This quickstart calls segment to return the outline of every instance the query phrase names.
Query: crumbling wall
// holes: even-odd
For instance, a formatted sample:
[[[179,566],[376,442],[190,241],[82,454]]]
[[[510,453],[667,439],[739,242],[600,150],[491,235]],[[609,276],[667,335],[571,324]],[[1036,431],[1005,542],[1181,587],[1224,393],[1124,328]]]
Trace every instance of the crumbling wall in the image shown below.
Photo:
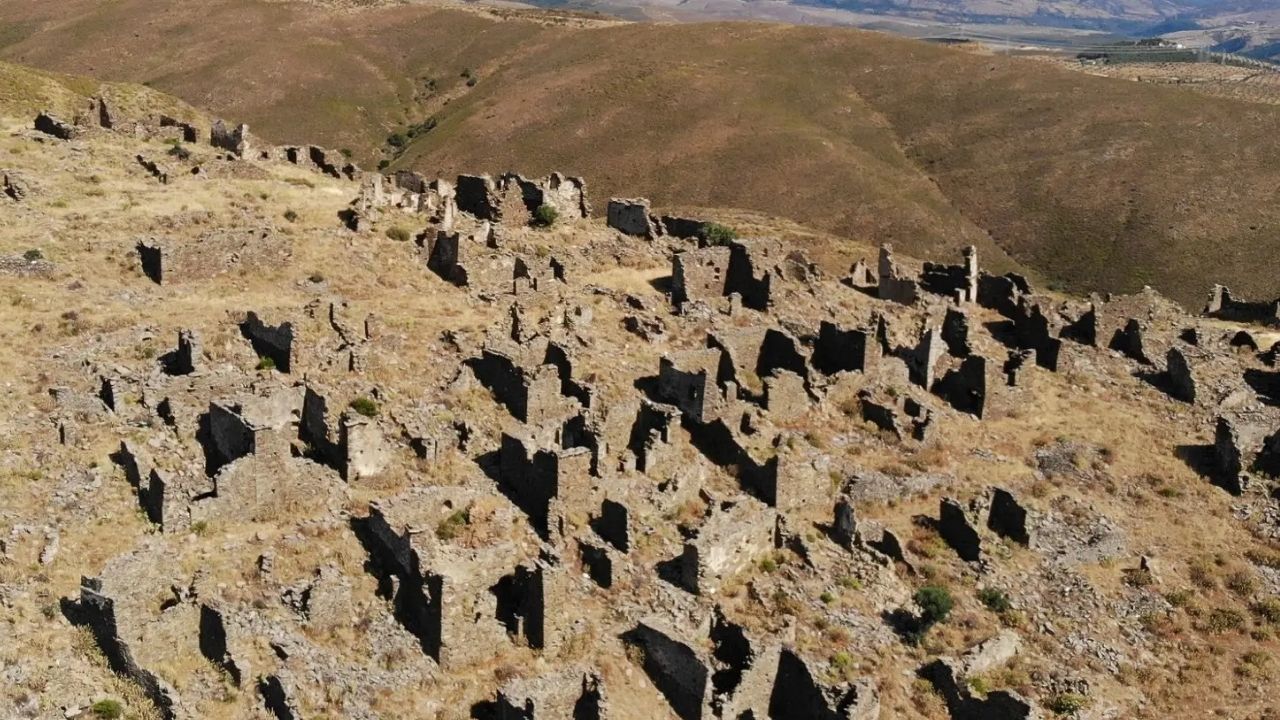
[[[626,644],[639,648],[642,656],[642,667],[657,688],[667,700],[675,714],[682,720],[701,720],[709,717],[710,683],[707,662],[689,645],[677,639],[672,631],[660,629],[660,625],[650,622],[642,622],[622,636]]]
[[[869,682],[833,687],[824,686],[818,682],[808,665],[795,649],[784,647],[779,654],[777,672],[769,703],[768,713],[771,720],[873,720],[879,716],[879,700],[873,685]]]
[[[488,175],[458,175],[455,187],[455,199],[458,210],[471,214],[478,219],[495,222],[500,220],[502,211],[495,181]]]
[[[631,199],[612,198],[608,203],[606,217],[608,226],[624,234],[651,239],[658,235],[658,228],[651,214],[649,201],[643,198]]]
[[[687,302],[694,301],[711,302],[726,295],[730,257],[730,251],[728,247],[716,246],[676,253],[673,257],[671,295],[673,306],[678,307]]]
[[[241,332],[250,343],[259,357],[269,358],[277,370],[284,373],[290,373],[292,366],[292,351],[295,338],[293,325],[287,321],[275,326],[267,325],[255,312],[250,311],[240,326]]]
[[[913,304],[919,297],[919,284],[916,279],[908,277],[897,265],[893,257],[893,249],[891,244],[886,243],[881,245],[879,256],[878,275],[878,287],[877,296],[883,300],[905,304]]]
[[[960,265],[948,265],[929,262],[924,263],[919,282],[921,288],[929,292],[946,296],[960,303],[975,302],[978,297],[979,274],[976,249],[972,245],[964,249],[964,262]]]
[[[210,142],[213,147],[227,151],[238,157],[245,157],[250,151],[250,147],[248,135],[248,126],[244,124],[239,124],[233,130],[222,119],[216,119],[211,126]]]
[[[84,626],[89,629],[112,671],[138,685],[144,694],[155,706],[160,715],[167,720],[175,719],[180,704],[175,690],[152,672],[138,665],[128,644],[121,634],[115,610],[115,602],[103,592],[103,585],[101,579],[86,577],[81,580],[79,601],[63,601],[64,613],[73,624]]]
[[[661,357],[658,379],[658,394],[662,399],[675,405],[691,421],[697,423],[709,422],[717,417],[724,404],[724,399],[716,383],[722,351],[714,348],[683,352]]]
[[[1239,322],[1261,324],[1275,327],[1280,325],[1280,299],[1268,301],[1245,301],[1232,298],[1230,290],[1225,286],[1216,283],[1212,288],[1204,312],[1206,316]]]
[[[812,356],[813,367],[827,376],[846,371],[865,372],[873,368],[880,355],[880,348],[870,330],[862,329],[846,330],[835,324],[824,320],[820,325]]]

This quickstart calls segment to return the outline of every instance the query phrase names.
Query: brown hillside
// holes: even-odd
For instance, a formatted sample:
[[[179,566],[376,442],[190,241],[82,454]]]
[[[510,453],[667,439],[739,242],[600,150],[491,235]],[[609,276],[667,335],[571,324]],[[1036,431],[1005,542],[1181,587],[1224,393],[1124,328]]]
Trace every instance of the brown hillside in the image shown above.
[[[105,6],[76,0],[38,3],[23,1],[1,7],[0,56],[38,66],[152,84],[214,111],[245,120],[270,140],[315,140],[352,150],[369,165],[376,162],[387,135],[434,116],[440,125],[419,138],[396,163],[440,172],[567,169],[587,176],[598,199],[619,192],[644,192],[660,205],[744,208],[793,219],[863,241],[889,239],[916,255],[937,254],[974,241],[996,262],[1002,248],[1021,264],[1076,290],[1131,290],[1148,282],[1189,304],[1198,304],[1209,282],[1220,279],[1250,295],[1280,294],[1267,260],[1280,256],[1280,221],[1273,203],[1280,176],[1274,165],[1280,117],[1274,109],[1207,98],[1180,90],[1086,76],[1024,60],[979,56],[875,34],[839,29],[737,24],[619,25],[544,14],[498,16],[415,5],[336,13],[305,5],[222,0],[203,5],[196,23],[187,4],[126,1]],[[478,80],[472,88],[463,81],[466,69]]]

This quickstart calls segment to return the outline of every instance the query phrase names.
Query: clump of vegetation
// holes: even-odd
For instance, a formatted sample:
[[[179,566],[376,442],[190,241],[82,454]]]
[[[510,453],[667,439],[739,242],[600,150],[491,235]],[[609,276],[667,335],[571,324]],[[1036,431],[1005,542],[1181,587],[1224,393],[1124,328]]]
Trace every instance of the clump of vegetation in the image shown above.
[[[403,130],[394,132],[388,135],[385,143],[397,153],[401,151],[415,139],[426,134],[437,127],[438,119],[433,116],[422,121],[409,125]]]
[[[123,717],[124,711],[122,703],[117,700],[108,698],[94,702],[90,708],[95,717],[107,720],[112,720]]]
[[[1007,612],[1012,608],[1012,604],[1006,593],[997,588],[989,587],[984,587],[978,591],[978,598],[982,604],[995,613],[1003,613]]]
[[[361,396],[354,399],[349,403],[349,407],[357,413],[365,417],[376,417],[379,412],[379,406],[374,400],[365,396]]]
[[[387,229],[385,234],[389,239],[400,242],[408,242],[411,238],[411,234],[409,230],[399,226]]]
[[[1269,597],[1252,605],[1251,610],[1261,620],[1271,624],[1280,625],[1280,597]]]
[[[841,651],[835,653],[830,660],[832,667],[836,670],[842,673],[853,668],[854,664],[853,658],[848,652]]]
[[[352,149],[344,147],[339,149],[339,153],[348,160],[352,158],[353,154]]]
[[[1228,590],[1241,597],[1247,597],[1252,595],[1256,588],[1256,581],[1252,574],[1245,570],[1239,570],[1229,574],[1225,579],[1224,584]]]
[[[1205,621],[1205,629],[1212,633],[1222,633],[1230,631],[1238,631],[1244,628],[1247,619],[1242,613],[1232,608],[1214,608],[1208,614]]]
[[[771,573],[776,571],[778,567],[778,564],[776,560],[773,556],[766,556],[765,558],[761,559],[759,563],[760,569],[767,573]]]
[[[703,243],[709,246],[721,246],[726,245],[738,238],[736,230],[731,227],[717,223],[711,222],[703,225],[699,236]]]
[[[1072,716],[1089,706],[1089,701],[1087,697],[1078,694],[1070,693],[1064,693],[1053,696],[1049,701],[1046,706],[1056,714],[1064,716]]]
[[[555,207],[547,204],[543,204],[536,209],[533,215],[534,222],[537,226],[544,227],[551,227],[558,220],[559,214]]]
[[[820,601],[824,604],[830,604],[835,601],[836,597],[834,594],[829,591],[823,591],[819,597]]]
[[[256,365],[256,369],[260,371],[273,370],[277,367],[273,358],[266,356],[260,356],[257,364]]]
[[[1240,664],[1236,667],[1235,672],[1242,677],[1264,677],[1270,674],[1268,668],[1271,661],[1271,657],[1268,653],[1258,650],[1245,652],[1241,657]]]
[[[33,248],[28,250],[23,253],[24,260],[31,262],[35,262],[43,259],[43,254],[41,250]]]
[[[920,588],[912,598],[921,609],[919,616],[908,626],[904,634],[904,640],[910,644],[917,645],[921,643],[929,631],[936,625],[946,620],[954,606],[954,599],[950,591],[945,587],[938,585],[931,585]]]
[[[283,214],[284,219],[291,223],[296,222],[299,218],[299,214],[292,209],[287,209]]]
[[[175,143],[175,144],[171,146],[167,152],[167,154],[181,161],[185,161],[189,159],[191,155],[190,151],[183,145]]]
[[[1123,571],[1123,581],[1130,586],[1139,588],[1151,586],[1154,582],[1154,578],[1150,570],[1145,568],[1130,568]]]
[[[464,528],[470,524],[470,514],[469,509],[462,509],[454,512],[444,519],[437,525],[436,534],[439,539],[446,541],[452,540],[462,533]]]
[[[201,520],[191,524],[191,529],[192,533],[198,536],[203,536],[207,534],[209,530],[209,525],[207,521]]]
[[[954,607],[954,599],[948,588],[938,585],[924,586],[915,592],[913,598],[921,610],[921,621],[927,628],[941,622],[945,621]]]

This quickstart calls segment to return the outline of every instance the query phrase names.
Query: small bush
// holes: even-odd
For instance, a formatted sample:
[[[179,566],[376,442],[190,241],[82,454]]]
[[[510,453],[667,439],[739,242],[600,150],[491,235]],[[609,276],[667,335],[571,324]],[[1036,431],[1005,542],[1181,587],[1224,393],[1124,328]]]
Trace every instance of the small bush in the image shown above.
[[[830,604],[835,601],[836,598],[834,594],[828,591],[824,591],[819,597],[820,601],[824,604]]]
[[[191,529],[192,533],[198,536],[203,536],[207,534],[209,530],[209,525],[207,521],[202,520],[196,522],[191,525]]]
[[[1213,633],[1219,633],[1243,630],[1247,618],[1240,612],[1230,608],[1215,608],[1209,612],[1205,624],[1206,630]]]
[[[760,569],[768,573],[776,572],[778,566],[777,562],[771,555],[760,560],[759,565]]]
[[[411,234],[409,230],[401,227],[393,227],[386,230],[386,235],[389,239],[400,242],[408,242],[411,238]]]
[[[1252,595],[1256,588],[1256,581],[1253,575],[1244,569],[1230,573],[1225,579],[1224,584],[1230,591],[1239,596],[1246,597]]]
[[[266,356],[260,356],[256,368],[258,370],[274,370],[276,366],[274,359]]]
[[[470,520],[469,511],[464,509],[456,511],[441,521],[436,528],[436,534],[439,539],[447,541],[454,539],[460,534],[463,528],[470,524]]]
[[[945,621],[954,607],[954,600],[949,590],[944,587],[935,585],[922,587],[914,594],[914,600],[921,608],[922,613],[921,618],[923,624],[927,627]]]
[[[167,154],[176,158],[181,161],[185,161],[189,159],[191,155],[190,151],[187,148],[180,144],[175,144],[167,150]]]
[[[1260,619],[1271,624],[1280,625],[1280,597],[1269,597],[1254,604],[1251,609],[1254,614]]]
[[[700,232],[700,237],[705,244],[715,246],[725,245],[738,238],[736,230],[728,226],[713,222],[704,224]]]
[[[113,699],[103,699],[92,704],[91,709],[95,717],[111,720],[123,717],[124,709],[120,701]]]
[[[43,259],[43,253],[38,249],[32,249],[27,250],[22,254],[25,261],[32,262],[38,261]]]
[[[854,665],[854,661],[852,657],[849,653],[841,651],[834,654],[831,658],[830,662],[834,669],[841,672],[852,669]]]
[[[990,610],[997,613],[1004,613],[1010,610],[1012,606],[1011,602],[1007,595],[1002,591],[996,588],[989,587],[985,587],[978,591],[978,599]]]
[[[1143,568],[1130,568],[1123,571],[1123,581],[1130,586],[1138,588],[1148,587],[1154,583],[1154,578],[1150,570]]]
[[[296,222],[299,218],[298,213],[292,209],[288,209],[283,213],[283,217],[289,222]]]
[[[1086,708],[1089,704],[1089,699],[1079,694],[1067,693],[1063,693],[1054,696],[1048,701],[1047,706],[1054,713],[1060,715],[1074,715]]]
[[[354,399],[349,403],[349,407],[357,413],[365,417],[376,417],[379,412],[378,404],[373,400],[367,397],[362,396]]]
[[[384,158],[378,161],[377,168],[379,170],[385,170],[390,164],[390,160]]]
[[[353,155],[352,149],[344,147],[339,149],[339,153],[346,159],[351,159]]]
[[[558,212],[555,207],[547,204],[543,204],[538,207],[534,213],[534,220],[535,224],[541,227],[551,227],[558,219]]]

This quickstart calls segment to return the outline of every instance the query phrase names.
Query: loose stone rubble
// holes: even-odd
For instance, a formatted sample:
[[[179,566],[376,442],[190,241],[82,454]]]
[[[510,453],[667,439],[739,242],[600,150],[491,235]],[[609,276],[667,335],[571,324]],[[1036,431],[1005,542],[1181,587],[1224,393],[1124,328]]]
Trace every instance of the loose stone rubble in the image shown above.
[[[971,246],[956,265],[927,263],[916,273],[883,244],[875,274],[861,261],[844,280],[826,276],[802,251],[772,237],[706,244],[701,220],[654,214],[647,200],[611,199],[603,222],[595,219],[581,178],[367,173],[318,146],[267,147],[240,126],[214,122],[208,140],[231,163],[293,164],[339,182],[356,197],[340,216],[352,243],[373,242],[370,231],[389,219],[411,219],[421,230],[404,251],[449,310],[481,318],[428,336],[387,328],[355,298],[320,293],[304,307],[251,307],[215,313],[163,341],[169,351],[125,364],[73,363],[84,382],[49,393],[59,444],[74,445],[79,432],[111,438],[111,467],[99,473],[126,488],[155,533],[99,568],[86,567],[79,595],[62,599],[65,618],[88,629],[113,672],[139,689],[161,717],[198,717],[227,684],[251,699],[252,712],[280,718],[315,717],[341,688],[343,717],[379,718],[378,693],[427,678],[472,701],[472,718],[621,718],[642,672],[655,717],[867,720],[890,716],[875,669],[797,637],[796,618],[816,611],[775,573],[832,588],[836,574],[876,587],[873,603],[885,618],[912,607],[906,583],[922,568],[917,541],[876,519],[886,504],[931,497],[917,524],[950,548],[968,574],[991,576],[1018,546],[1046,573],[1068,572],[1080,558],[1126,547],[1109,518],[1085,507],[1043,504],[999,485],[966,497],[923,472],[894,477],[859,466],[830,442],[925,452],[950,434],[1024,411],[1039,378],[1093,363],[1117,368],[1132,390],[1166,394],[1210,436],[1208,479],[1233,496],[1273,495],[1280,466],[1280,395],[1258,352],[1216,323],[1190,316],[1154,293],[1063,302],[1037,292],[1023,277],[983,272]],[[275,226],[137,239],[137,267],[152,283],[133,290],[154,295],[261,263],[290,261],[292,245]],[[918,669],[954,718],[1041,718],[1040,703],[1012,689],[977,693],[970,679],[1007,664],[1023,648],[1017,630],[1003,630],[962,657],[937,657]],[[824,621],[861,635],[849,646],[869,655],[896,642],[891,627],[865,609],[843,608]],[[24,525],[5,536],[4,554],[14,562],[53,563],[60,547],[57,532]],[[41,113],[34,129],[69,142],[129,124],[106,100],[97,100],[87,129]],[[644,262],[667,272],[659,301],[607,285],[610,270]],[[1043,478],[1086,475],[1088,450],[1061,442],[1043,446],[1035,457]],[[1274,304],[1240,303],[1218,286],[1205,314],[1216,320],[1274,323]],[[534,228],[545,206],[580,235],[552,244]],[[189,182],[188,173],[138,154],[135,161],[162,183]],[[143,129],[196,142],[196,126],[162,117]],[[191,545],[215,529],[228,537],[219,559],[189,554]],[[166,680],[160,670],[192,656],[204,659],[180,684]],[[4,194],[22,201],[28,186],[6,171]],[[833,440],[818,434],[825,421],[858,428]],[[343,667],[366,652],[370,668],[356,679]],[[532,671],[491,665],[497,656],[534,664]],[[771,610],[767,617],[742,617],[746,599]],[[303,562],[309,537],[326,549],[320,558]],[[414,343],[428,347],[430,363],[413,359]],[[233,587],[210,577],[234,567]]]

